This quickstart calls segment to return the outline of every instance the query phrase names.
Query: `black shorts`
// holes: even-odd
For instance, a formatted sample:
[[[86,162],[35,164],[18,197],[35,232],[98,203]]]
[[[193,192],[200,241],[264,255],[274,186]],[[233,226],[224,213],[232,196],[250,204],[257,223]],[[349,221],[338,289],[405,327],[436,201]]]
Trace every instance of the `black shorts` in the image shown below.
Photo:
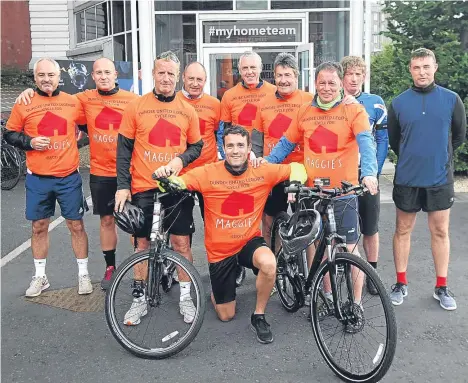
[[[397,208],[405,212],[412,213],[418,212],[422,209],[425,212],[439,211],[451,208],[454,202],[454,184],[449,184],[440,186],[423,188],[394,185],[393,192],[393,199]]]
[[[203,220],[204,222],[204,201],[203,197],[201,193],[197,191],[197,192],[194,193],[198,196],[197,197],[199,202],[199,206],[201,214]]]
[[[235,301],[236,295],[236,272],[238,264],[247,268],[252,269],[255,275],[257,275],[259,271],[253,264],[253,256],[255,251],[260,247],[268,247],[263,237],[257,236],[248,241],[238,253],[219,262],[209,264],[209,271],[213,295],[217,304],[223,304]]]
[[[114,206],[115,194],[117,190],[117,178],[115,177],[96,176],[91,174],[90,177],[90,187],[93,206],[93,214],[103,216],[113,215]]]
[[[288,195],[284,192],[285,184],[286,183],[282,182],[273,187],[268,198],[264,209],[264,213],[270,216],[274,217],[281,212],[286,212],[288,209]]]
[[[371,236],[377,233],[379,229],[378,227],[380,212],[380,191],[375,195],[371,195],[369,192],[359,197],[359,213],[361,220],[361,231],[363,235],[367,236]]]
[[[170,234],[179,235],[190,235],[194,233],[195,229],[193,218],[193,214],[194,200],[192,196],[187,197],[181,202],[181,196],[177,194],[168,194],[160,200],[165,211],[164,224],[164,229],[169,231]],[[143,192],[137,193],[132,196],[132,202],[143,210],[145,217],[145,221],[144,228],[137,235],[138,238],[150,237],[153,216],[154,198],[154,193],[159,189],[153,189]]]

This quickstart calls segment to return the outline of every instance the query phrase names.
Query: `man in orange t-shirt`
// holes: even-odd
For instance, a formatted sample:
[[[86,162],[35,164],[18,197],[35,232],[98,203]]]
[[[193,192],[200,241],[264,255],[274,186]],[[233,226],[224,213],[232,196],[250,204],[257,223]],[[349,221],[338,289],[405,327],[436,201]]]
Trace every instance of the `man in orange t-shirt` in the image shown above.
[[[251,147],[249,131],[239,126],[231,126],[224,131],[224,148],[226,155],[226,160],[198,167],[177,178],[172,178],[174,182],[187,189],[201,192],[205,200],[205,243],[209,264],[209,268],[212,291],[211,299],[220,321],[229,321],[234,317],[236,308],[236,271],[238,263],[253,270],[256,275],[257,299],[255,310],[251,317],[251,325],[260,343],[271,343],[274,339],[265,317],[265,311],[276,276],[276,258],[260,234],[260,225],[263,209],[271,188],[279,182],[289,179],[304,182],[307,178],[304,166],[296,163],[285,165],[267,165],[254,168],[250,165],[248,158]],[[160,169],[155,172],[158,177],[164,177],[166,173]]]
[[[136,94],[120,89],[117,83],[117,72],[114,64],[110,59],[100,58],[94,62],[92,76],[97,89],[87,90],[76,95],[85,112],[87,125],[79,128],[88,133],[90,142],[90,188],[93,206],[93,213],[100,216],[100,237],[101,247],[106,264],[106,269],[100,286],[104,291],[108,288],[115,269],[115,257],[117,241],[117,235],[113,213],[113,202],[117,188],[116,162],[117,137],[124,110],[128,103],[139,97]],[[19,103],[24,102],[27,106],[35,93],[30,89],[23,92],[18,99]]]
[[[260,104],[258,114],[253,126],[252,139],[253,150],[257,158],[267,156],[296,118],[299,108],[306,103],[311,103],[313,99],[313,94],[298,89],[299,68],[296,58],[288,53],[279,53],[274,62],[274,73],[277,90],[274,94],[267,95]],[[273,188],[266,203],[262,223],[262,232],[266,242],[270,245],[270,234],[273,218],[282,211],[286,212],[288,207],[288,197],[284,190],[284,183],[280,183]],[[282,163],[287,164],[293,162],[303,163],[304,153],[303,146],[299,143]]]
[[[162,166],[168,174],[178,175],[182,169],[199,157],[203,144],[200,133],[198,117],[193,107],[176,95],[175,89],[180,69],[180,62],[173,52],[164,52],[155,60],[153,69],[154,89],[128,105],[124,113],[118,137],[117,150],[117,188],[115,210],[122,212],[126,201],[130,201],[143,210],[145,221],[143,229],[135,235],[137,239],[136,251],[148,250],[153,216],[154,194],[160,191],[152,177],[154,170]],[[171,242],[174,250],[192,262],[192,255],[190,247],[190,237],[194,231],[193,214],[194,198],[186,198],[181,202],[179,196],[166,196],[161,201],[166,210],[165,229],[169,230]],[[138,325],[147,311],[145,292],[146,268],[136,266],[132,293],[134,300],[124,319],[125,325]],[[183,271],[178,268],[178,275],[180,283],[180,311],[186,323],[192,323],[196,312],[195,307],[190,296],[191,283]]]
[[[193,62],[187,65],[183,73],[183,89],[177,93],[177,96],[194,107],[199,119],[200,132],[203,142],[203,148],[200,157],[183,169],[182,174],[197,167],[214,162],[218,161],[216,138],[216,132],[218,128],[220,116],[220,103],[218,99],[203,92],[206,81],[206,71],[203,65],[198,62]],[[200,210],[203,220],[204,218],[204,203],[203,196],[197,192]]]
[[[88,240],[82,218],[87,207],[82,190],[82,180],[78,171],[79,163],[79,156],[75,132],[75,124],[84,124],[86,120],[80,102],[74,97],[57,89],[60,78],[60,68],[57,62],[49,58],[41,58],[34,65],[34,77],[37,88],[35,96],[30,106],[15,104],[6,126],[7,130],[4,136],[7,142],[26,151],[26,158],[28,170],[25,183],[26,191],[26,218],[32,221],[32,232],[31,245],[35,268],[35,274],[26,293],[27,298],[37,296],[50,286],[45,270],[49,244],[48,235],[50,217],[54,216],[56,202],[60,204],[61,214],[65,219],[71,234],[72,247],[77,259],[79,281],[78,294],[90,294],[93,290],[88,271]]]
[[[251,51],[247,51],[240,56],[238,64],[238,69],[242,79],[237,85],[225,92],[221,101],[221,113],[219,126],[217,134],[217,144],[220,157],[224,159],[223,142],[223,137],[224,129],[233,124],[241,126],[251,133],[257,114],[258,106],[267,95],[275,93],[276,87],[268,82],[260,79],[262,68],[262,58],[256,53]],[[239,266],[238,271],[237,286],[240,286],[245,277],[245,269]],[[254,157],[253,151],[249,155]]]

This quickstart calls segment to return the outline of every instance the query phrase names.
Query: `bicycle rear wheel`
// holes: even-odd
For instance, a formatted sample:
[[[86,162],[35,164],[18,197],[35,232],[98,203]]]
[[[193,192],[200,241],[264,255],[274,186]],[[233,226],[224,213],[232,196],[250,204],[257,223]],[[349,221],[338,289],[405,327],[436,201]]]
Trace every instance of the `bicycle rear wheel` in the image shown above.
[[[129,326],[124,323],[125,315],[134,304],[134,298],[132,294],[133,272],[134,266],[139,265],[146,267],[150,256],[148,251],[137,253],[130,257],[121,264],[114,274],[111,285],[107,291],[105,310],[107,323],[112,334],[119,343],[128,351],[139,357],[155,359],[161,359],[169,357],[181,351],[191,343],[198,333],[203,321],[206,308],[206,297],[201,278],[193,265],[180,255],[170,250],[165,249],[163,256],[164,260],[168,260],[182,269],[189,277],[191,284],[190,296],[194,306],[193,321],[190,323],[186,323],[180,312],[179,288],[173,287],[166,292],[163,288],[159,288],[160,300],[157,304],[151,304],[145,291],[141,321],[137,326]],[[160,279],[164,273],[154,272],[151,267],[151,275],[158,275]],[[154,262],[154,267],[161,267],[160,263]],[[161,280],[153,282],[159,284]]]
[[[14,147],[7,144],[3,143],[1,149],[1,190],[10,190],[14,188],[18,183],[21,176],[21,157],[19,151]]]
[[[320,352],[328,365],[339,378],[347,382],[377,382],[386,374],[391,365],[395,354],[397,335],[397,328],[394,310],[384,286],[374,268],[360,257],[350,253],[337,253],[335,262],[337,271],[336,280],[337,303],[343,315],[342,320],[338,319],[333,303],[323,293],[323,280],[329,269],[328,263],[323,263],[317,272],[312,283],[311,315],[313,332]],[[356,283],[359,279],[363,281],[362,277],[369,278],[377,288],[378,295],[374,296],[368,293],[366,288],[359,292]]]

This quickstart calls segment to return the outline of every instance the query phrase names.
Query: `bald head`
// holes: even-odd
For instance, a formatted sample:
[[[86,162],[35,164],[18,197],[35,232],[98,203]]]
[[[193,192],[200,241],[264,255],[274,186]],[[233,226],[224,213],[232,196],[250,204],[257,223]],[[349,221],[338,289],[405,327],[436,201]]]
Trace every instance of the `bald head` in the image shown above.
[[[206,82],[206,72],[205,68],[201,63],[197,62],[192,62],[187,65],[184,71],[183,76],[184,89],[189,93],[191,97],[196,98],[200,96],[203,92],[204,87]]]
[[[115,85],[117,77],[117,72],[113,61],[107,58],[100,58],[94,62],[93,67],[92,77],[95,82],[98,89],[104,91],[109,91],[115,88]]]

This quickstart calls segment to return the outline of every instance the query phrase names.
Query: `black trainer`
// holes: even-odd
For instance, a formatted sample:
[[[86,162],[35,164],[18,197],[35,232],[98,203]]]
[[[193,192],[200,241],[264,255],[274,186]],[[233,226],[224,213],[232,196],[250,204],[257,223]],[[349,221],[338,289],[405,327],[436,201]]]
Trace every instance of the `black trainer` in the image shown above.
[[[266,321],[264,314],[252,314],[251,319],[251,329],[256,333],[258,341],[263,344],[267,344],[273,342],[273,335],[270,329],[270,325]]]
[[[242,265],[237,265],[236,274],[236,287],[240,287],[242,284],[246,276],[246,272],[245,267],[241,266]]]
[[[372,295],[378,295],[378,293],[377,289],[372,281],[368,278],[366,278],[366,284],[368,292]]]

